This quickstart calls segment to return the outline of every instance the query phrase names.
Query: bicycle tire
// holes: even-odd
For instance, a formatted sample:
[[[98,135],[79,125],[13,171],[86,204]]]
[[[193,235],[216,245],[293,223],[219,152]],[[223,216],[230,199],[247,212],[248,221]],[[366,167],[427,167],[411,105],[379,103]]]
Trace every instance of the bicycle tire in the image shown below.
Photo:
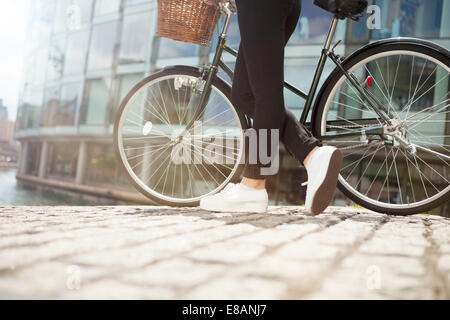
[[[351,55],[342,62],[343,67],[347,71],[362,61],[372,56],[382,53],[394,51],[409,51],[423,54],[433,58],[441,62],[450,68],[450,53],[448,50],[428,41],[411,38],[398,38],[396,39],[387,39],[372,43],[360,49]],[[392,215],[408,215],[424,213],[450,201],[450,189],[439,197],[430,202],[409,208],[388,208],[384,206],[379,206],[367,201],[351,190],[349,190],[339,179],[338,187],[341,192],[356,203],[368,209],[381,213]],[[315,136],[319,136],[322,134],[321,130],[321,126],[326,105],[330,95],[339,81],[344,75],[337,67],[325,81],[318,95],[313,109],[312,118],[312,131]]]
[[[193,207],[199,205],[199,200],[193,201],[171,201],[158,196],[146,190],[137,182],[133,174],[130,173],[122,157],[119,138],[120,122],[126,107],[135,94],[149,83],[163,77],[178,75],[199,78],[203,78],[202,69],[189,66],[176,65],[178,66],[173,66],[167,67],[147,77],[134,86],[129,92],[123,100],[117,112],[114,125],[114,147],[117,159],[118,159],[121,167],[125,172],[127,177],[133,186],[143,195],[159,204],[167,205],[177,207]],[[226,97],[230,102],[229,106],[235,111],[239,118],[241,129],[245,129],[249,127],[245,116],[237,111],[231,104],[231,88],[224,80],[217,76],[212,80],[212,85]],[[233,174],[228,181],[229,182],[235,181],[236,178],[239,177],[243,169],[243,165],[240,161]],[[217,192],[226,186],[224,184],[221,188],[214,191]]]

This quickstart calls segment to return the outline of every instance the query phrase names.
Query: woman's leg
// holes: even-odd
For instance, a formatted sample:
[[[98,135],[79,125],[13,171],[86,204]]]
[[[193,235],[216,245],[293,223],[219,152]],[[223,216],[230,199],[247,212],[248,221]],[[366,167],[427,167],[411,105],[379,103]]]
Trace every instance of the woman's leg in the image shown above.
[[[233,80],[232,101],[236,108],[253,118],[253,128],[261,133],[267,134],[267,145],[257,146],[257,159],[261,146],[265,153],[272,149],[271,143],[278,145],[280,139],[270,142],[271,130],[276,130],[289,151],[301,162],[316,148],[319,142],[303,128],[292,113],[285,108],[283,91],[284,47],[296,26],[300,10],[300,0],[237,0],[238,14],[242,40],[235,68],[235,75]],[[268,194],[264,187],[266,175],[260,174],[264,164],[260,161],[255,164],[247,163],[244,174],[243,182],[239,184],[229,184],[222,192],[201,199],[200,207],[206,210],[224,212],[266,212],[268,205]],[[336,180],[324,184],[319,178],[312,182],[312,191],[307,194],[309,200],[306,204],[315,214],[322,208],[323,200],[329,198],[330,194],[323,195],[322,186],[326,185],[326,191]],[[309,161],[325,168],[327,161],[331,160],[330,153],[326,151],[313,153],[317,160]],[[253,147],[246,144],[246,154],[249,149],[253,152]],[[271,153],[272,160],[278,155]],[[314,172],[319,172],[324,169],[318,168]],[[310,185],[308,180],[308,190],[310,190]],[[319,203],[313,199],[320,199]]]
[[[301,162],[318,145],[318,141],[298,122],[293,113],[284,107],[283,87],[284,69],[284,47],[295,29],[300,13],[300,0],[283,0],[279,1],[259,0],[257,6],[250,0],[237,0],[239,25],[242,39],[236,63],[232,94],[232,102],[238,109],[254,119],[253,128],[257,130],[262,129],[269,129],[267,133],[267,144],[264,151],[270,153],[272,143],[278,144],[278,141],[270,141],[270,129],[279,130],[279,136],[290,153]],[[264,179],[266,176],[260,174],[260,169],[265,166],[261,163],[251,164],[247,163],[243,177],[255,179]],[[250,150],[247,146],[246,151]]]

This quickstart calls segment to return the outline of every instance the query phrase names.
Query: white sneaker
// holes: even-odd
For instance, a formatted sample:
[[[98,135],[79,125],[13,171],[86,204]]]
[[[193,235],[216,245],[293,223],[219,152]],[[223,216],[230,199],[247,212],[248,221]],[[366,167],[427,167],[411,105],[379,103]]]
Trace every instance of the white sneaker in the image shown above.
[[[332,200],[334,195],[339,174],[342,165],[343,157],[342,151],[334,147],[328,146],[320,147],[310,156],[306,165],[305,166],[307,171],[308,177],[306,197],[305,205],[308,212],[315,215],[323,212],[328,207]]]
[[[267,211],[268,203],[268,195],[266,189],[254,189],[240,183],[238,184],[229,183],[222,191],[216,194],[202,198],[200,202],[200,208],[206,210],[220,212],[244,212],[263,213]]]

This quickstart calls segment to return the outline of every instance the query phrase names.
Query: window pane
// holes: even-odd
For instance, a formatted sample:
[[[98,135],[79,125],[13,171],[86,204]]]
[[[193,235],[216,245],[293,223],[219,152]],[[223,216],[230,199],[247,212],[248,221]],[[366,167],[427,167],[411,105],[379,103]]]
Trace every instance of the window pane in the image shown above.
[[[67,84],[63,86],[61,95],[61,99],[53,121],[53,126],[70,126],[75,124],[75,119],[76,111],[78,104],[80,87],[80,83],[74,83],[70,84]]]
[[[48,66],[49,52],[48,48],[39,48],[35,53],[34,57],[30,59],[30,65],[27,64],[27,61],[23,62],[27,65],[26,70],[24,77],[24,81],[37,85],[42,84],[45,82],[46,71]]]
[[[154,0],[125,0],[125,5],[128,6],[132,6],[141,4],[148,3],[152,2]],[[154,1],[156,7],[156,0],[155,2]]]
[[[98,0],[96,1],[95,10],[95,15],[98,16],[113,13],[118,11],[119,10],[120,0]]]
[[[66,31],[67,27],[68,17],[68,11],[69,1],[67,0],[59,0],[57,1],[56,2],[56,13],[53,32],[58,33]]]
[[[105,121],[106,112],[109,98],[110,84],[110,79],[98,79],[94,80],[90,80],[86,82],[85,89],[83,107],[82,109],[84,114],[83,116],[82,123],[94,125],[103,125]]]
[[[370,38],[374,40],[393,37],[409,37],[432,38],[439,38],[441,34],[442,17],[445,11],[444,4],[444,0],[430,0],[426,1],[412,0],[377,0],[373,3],[380,7],[381,28],[370,30]],[[357,41],[358,36],[363,30],[367,30],[364,18],[364,21],[356,22],[351,22],[354,30],[360,30],[351,36],[353,41]]]
[[[138,73],[136,74],[131,74],[118,76],[115,80],[119,82],[118,84],[118,88],[115,93],[115,97],[114,101],[113,108],[110,119],[110,123],[114,123],[116,111],[117,111],[122,101],[126,95],[132,88],[134,86],[145,77],[143,73]]]
[[[25,169],[25,173],[29,175],[33,175],[36,176],[38,175],[39,167],[41,152],[41,143],[39,142],[28,142],[28,147]]]
[[[80,16],[80,21],[83,25],[84,24],[88,23],[91,19],[92,13],[92,8],[93,0],[71,0],[71,4],[76,6],[79,8]]]
[[[228,31],[227,38],[227,46],[237,49],[238,49],[240,41],[240,32],[238,23],[237,19],[237,15],[233,15],[231,19]],[[218,37],[217,35],[218,33],[219,35],[223,28],[223,24],[221,19],[219,22],[213,35],[210,48],[211,52],[215,52],[218,41]]]
[[[303,1],[301,15],[296,29],[289,40],[289,44],[293,44],[312,43],[312,44],[325,42],[326,36],[329,30],[329,28],[333,15],[330,13],[313,4],[313,1]]]
[[[47,169],[49,177],[53,177],[64,178],[71,180],[75,177],[76,173],[77,165],[79,144],[75,143],[69,143],[65,142],[63,143],[51,143],[49,146],[49,164]]]
[[[89,38],[89,31],[81,31],[83,32],[72,33],[69,37],[66,56],[66,60],[64,73],[65,75],[82,74],[84,71],[84,69]]]
[[[159,52],[158,57],[161,59],[167,58],[186,57],[192,57],[197,55],[198,46],[194,44],[182,42],[174,40],[167,38],[160,38]]]
[[[150,12],[145,12],[143,13],[130,15],[125,17],[124,20],[119,59],[119,63],[123,64],[145,62],[147,59],[147,50],[150,39],[149,32],[150,34],[150,25],[152,22],[150,18]]]
[[[56,5],[54,1],[46,1],[44,2],[40,1],[37,6],[35,14],[32,19],[32,23],[30,33],[30,37],[28,37],[32,39],[27,39],[26,45],[30,45],[36,47],[44,47],[48,46],[49,41],[52,30],[56,12]]]
[[[113,184],[115,179],[116,171],[116,158],[112,149],[111,145],[97,144],[88,144],[88,159],[86,177],[86,183],[93,185],[98,185]]]
[[[124,171],[121,166],[117,165],[117,159],[114,153],[113,147],[109,144],[93,143],[89,143],[87,150],[87,166],[85,182],[90,185],[108,185],[109,187],[113,184],[115,189],[134,190],[131,185]]]
[[[23,94],[22,100],[19,107],[18,114],[19,128],[21,129],[34,128],[38,128],[40,124],[40,115],[42,107],[43,101],[43,92],[40,88],[40,90],[35,90],[28,94]]]
[[[44,95],[44,104],[43,111],[41,115],[41,127],[47,127],[52,125],[54,119],[56,114],[59,107],[59,100],[60,92],[59,87],[52,87],[46,89]]]
[[[117,22],[111,22],[103,24],[94,26],[89,57],[88,70],[106,69],[112,67],[114,48],[116,37]]]
[[[65,54],[65,48],[66,42],[65,38],[57,40],[53,40],[50,51],[48,64],[47,71],[47,80],[53,80],[58,79],[62,76],[64,64]]]

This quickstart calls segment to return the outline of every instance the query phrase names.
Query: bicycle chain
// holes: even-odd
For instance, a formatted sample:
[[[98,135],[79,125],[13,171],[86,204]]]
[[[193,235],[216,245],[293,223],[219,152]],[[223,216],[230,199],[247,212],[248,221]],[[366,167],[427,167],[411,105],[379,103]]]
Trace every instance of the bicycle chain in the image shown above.
[[[370,124],[366,124],[364,125],[341,125],[337,126],[331,125],[327,125],[327,128],[357,128],[368,127],[372,127],[374,126]]]
[[[343,147],[338,148],[338,149],[343,150],[355,149],[363,146],[367,146],[371,143],[367,142],[365,143],[364,143],[357,145],[353,146]]]
[[[356,128],[369,127],[373,127],[373,125],[367,124],[365,125],[342,125],[338,126],[332,125],[327,125],[327,128]],[[369,142],[365,142],[357,145],[339,148],[340,150],[344,150],[355,149],[363,146],[367,146],[371,143]]]

